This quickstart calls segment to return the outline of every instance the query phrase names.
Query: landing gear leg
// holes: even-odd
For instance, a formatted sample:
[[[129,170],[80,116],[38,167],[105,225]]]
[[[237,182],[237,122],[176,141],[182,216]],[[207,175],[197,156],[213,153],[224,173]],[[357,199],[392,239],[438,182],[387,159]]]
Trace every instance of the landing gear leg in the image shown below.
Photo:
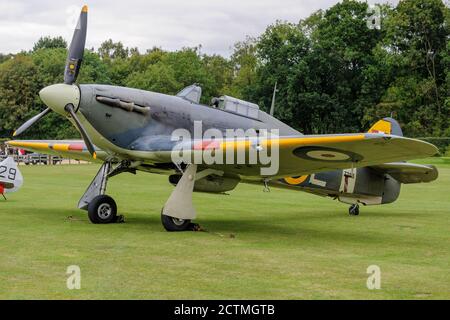
[[[106,224],[120,221],[124,218],[121,216],[117,216],[117,206],[114,200],[105,194],[109,175],[111,172],[111,162],[105,162],[101,167],[93,180],[78,203],[78,209],[87,210],[90,221],[95,224]]]
[[[161,217],[162,224],[167,231],[186,231],[195,229],[190,221],[196,218],[196,212],[192,202],[192,197],[195,180],[195,176],[197,172],[197,165],[191,164],[186,169],[166,203],[162,210]]]
[[[349,208],[349,215],[353,215],[355,216],[359,215],[359,204],[352,204]]]

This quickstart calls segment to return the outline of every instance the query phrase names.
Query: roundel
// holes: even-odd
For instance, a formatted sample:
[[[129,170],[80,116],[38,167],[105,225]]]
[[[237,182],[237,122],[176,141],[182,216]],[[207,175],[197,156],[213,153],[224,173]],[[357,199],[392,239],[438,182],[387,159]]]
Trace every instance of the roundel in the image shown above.
[[[308,175],[302,175],[304,176],[294,177],[288,177],[284,178],[284,181],[289,184],[292,185],[298,185],[304,182],[308,177]]]
[[[294,155],[304,159],[311,160],[319,161],[340,162],[355,162],[360,161],[364,158],[362,156],[356,153],[332,148],[322,147],[300,147],[293,151]]]

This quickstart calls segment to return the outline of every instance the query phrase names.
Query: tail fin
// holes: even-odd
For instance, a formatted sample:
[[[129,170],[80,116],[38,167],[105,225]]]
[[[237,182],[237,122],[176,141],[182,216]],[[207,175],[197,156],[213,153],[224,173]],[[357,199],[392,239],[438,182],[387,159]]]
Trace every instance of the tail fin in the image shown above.
[[[394,119],[390,117],[387,117],[380,120],[377,122],[369,129],[368,133],[382,133],[395,135],[399,136],[403,136],[403,133],[401,128],[398,122]]]

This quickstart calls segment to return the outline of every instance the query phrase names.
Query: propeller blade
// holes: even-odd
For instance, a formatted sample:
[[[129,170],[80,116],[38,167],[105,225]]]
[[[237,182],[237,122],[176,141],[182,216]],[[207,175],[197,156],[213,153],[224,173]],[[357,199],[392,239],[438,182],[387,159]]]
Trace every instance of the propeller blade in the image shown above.
[[[30,119],[28,120],[23,124],[14,132],[13,136],[15,137],[23,133],[35,123],[38,121],[50,112],[51,110],[49,107],[42,112],[36,115]]]
[[[90,138],[81,123],[76,115],[74,110],[74,106],[72,104],[68,104],[67,106],[66,104],[65,110],[70,114],[72,118],[75,122],[78,129],[79,130],[86,145],[88,150],[95,160],[97,157],[94,146]]]
[[[76,81],[81,65],[83,58],[86,39],[87,27],[87,17],[88,7],[84,6],[82,9],[69,49],[65,70],[64,77],[64,84],[72,84]]]

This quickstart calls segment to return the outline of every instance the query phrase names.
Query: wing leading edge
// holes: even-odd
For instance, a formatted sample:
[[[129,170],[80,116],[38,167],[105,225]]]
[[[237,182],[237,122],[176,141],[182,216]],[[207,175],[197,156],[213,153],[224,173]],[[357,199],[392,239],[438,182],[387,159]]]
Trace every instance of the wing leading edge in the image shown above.
[[[380,133],[362,133],[360,134],[313,135],[280,137],[275,139],[249,140],[220,140],[213,143],[202,141],[193,141],[189,142],[192,153],[201,152],[211,152],[211,149],[234,150],[242,150],[246,153],[259,147],[268,149],[273,146],[278,145],[279,153],[278,159],[272,159],[278,162],[278,172],[269,176],[276,177],[296,176],[337,169],[346,169],[352,166],[357,167],[374,166],[389,163],[429,157],[435,155],[439,150],[433,145],[423,141],[392,135]],[[93,161],[82,140],[66,141],[59,141],[55,140],[41,141],[36,140],[20,141],[8,141],[10,146],[47,154],[58,155],[69,158]],[[267,165],[257,164],[238,166],[234,163],[228,163],[223,158],[223,164],[217,164],[209,165],[225,172],[233,173],[245,176],[261,176],[260,169]],[[164,150],[134,152],[130,150],[125,150],[124,157],[138,160],[155,159],[155,154],[161,163],[172,163],[171,154],[172,150]],[[96,148],[100,159],[106,158],[106,153]]]
[[[85,144],[82,140],[16,140],[12,141],[7,141],[8,146],[24,149],[28,151],[57,156],[61,156],[65,158],[90,161],[94,161],[87,148]],[[96,148],[96,150],[102,153],[100,149]]]
[[[279,148],[279,172],[273,177],[299,176],[313,173],[338,169],[346,169],[352,167],[361,167],[372,166],[392,162],[396,162],[429,157],[438,153],[438,149],[433,145],[423,141],[382,133],[366,133],[362,134],[325,135],[313,136],[283,137],[277,139],[266,140],[259,143],[262,148],[268,148],[277,142]],[[238,150],[242,148],[249,150],[256,147],[250,142],[235,142],[229,141],[221,144],[221,148],[226,148],[228,143]],[[248,171],[246,175],[256,175],[255,167],[262,167],[257,165],[246,169]],[[224,171],[235,170],[233,165],[227,170],[226,166],[222,166]]]

